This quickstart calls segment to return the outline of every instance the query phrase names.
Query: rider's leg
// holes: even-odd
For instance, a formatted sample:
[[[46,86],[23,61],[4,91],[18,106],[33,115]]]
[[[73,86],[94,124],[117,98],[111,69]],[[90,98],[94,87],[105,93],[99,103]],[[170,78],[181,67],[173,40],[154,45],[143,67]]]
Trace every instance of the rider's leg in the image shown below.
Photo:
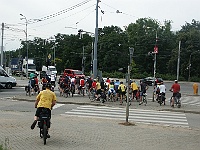
[[[143,92],[140,92],[140,101],[139,105],[140,105],[144,102],[142,100],[143,96]]]

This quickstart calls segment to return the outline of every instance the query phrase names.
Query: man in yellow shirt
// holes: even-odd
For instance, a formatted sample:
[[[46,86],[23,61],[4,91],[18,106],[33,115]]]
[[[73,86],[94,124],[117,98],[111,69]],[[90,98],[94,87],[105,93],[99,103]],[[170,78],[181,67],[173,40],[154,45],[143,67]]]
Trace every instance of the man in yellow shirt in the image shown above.
[[[132,98],[133,100],[135,96],[136,99],[137,101],[137,99],[136,95],[139,89],[138,85],[136,84],[135,79],[131,84],[132,94]]]
[[[126,87],[121,80],[119,87],[118,86],[120,98],[120,105],[122,105],[123,101],[121,100],[125,97],[126,91]]]
[[[102,92],[100,83],[98,79],[97,80],[95,89],[96,93],[95,96],[97,101],[98,99],[99,101],[99,96],[97,96],[101,94],[101,92]]]
[[[41,91],[36,98],[35,104],[35,108],[37,108],[34,118],[34,121],[32,125],[31,124],[31,129],[35,129],[34,128],[37,123],[38,118],[40,114],[42,111],[42,109],[47,108],[48,112],[48,113],[51,119],[51,111],[53,107],[56,103],[56,97],[55,93],[50,90],[51,88],[51,84],[49,83],[47,83],[46,88],[46,90]],[[49,133],[48,135],[47,133],[47,137],[50,137]]]

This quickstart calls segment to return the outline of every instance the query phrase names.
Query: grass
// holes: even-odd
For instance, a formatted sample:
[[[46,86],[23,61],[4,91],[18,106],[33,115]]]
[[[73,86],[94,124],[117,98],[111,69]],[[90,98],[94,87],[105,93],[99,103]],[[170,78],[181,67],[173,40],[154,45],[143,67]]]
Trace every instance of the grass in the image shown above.
[[[0,144],[0,150],[11,150],[10,146],[9,145],[9,140],[6,136],[5,141],[5,143],[4,144]]]

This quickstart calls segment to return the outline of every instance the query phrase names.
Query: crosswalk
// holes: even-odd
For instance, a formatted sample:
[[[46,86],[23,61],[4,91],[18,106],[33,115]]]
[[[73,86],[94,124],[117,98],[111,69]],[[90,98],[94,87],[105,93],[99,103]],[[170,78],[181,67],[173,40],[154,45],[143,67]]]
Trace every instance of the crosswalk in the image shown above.
[[[189,97],[181,97],[181,101],[183,105],[189,105],[200,106],[200,97],[198,96],[191,96],[193,97],[187,96]]]
[[[129,109],[129,121],[137,122],[138,123],[153,124],[157,124],[165,126],[172,126],[189,127],[186,116],[184,113],[175,112],[163,111],[148,110],[138,109]],[[65,112],[65,115],[71,116],[84,117],[95,118],[112,119],[121,120],[125,120],[126,114],[125,108],[112,107],[90,106],[84,105],[86,106],[80,106],[75,109],[73,109],[70,111]]]

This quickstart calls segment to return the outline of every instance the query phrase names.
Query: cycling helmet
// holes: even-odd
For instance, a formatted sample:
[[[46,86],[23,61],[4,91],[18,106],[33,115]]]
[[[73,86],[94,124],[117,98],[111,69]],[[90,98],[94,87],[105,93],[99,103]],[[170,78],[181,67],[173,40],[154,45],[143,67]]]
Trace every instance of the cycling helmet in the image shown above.
[[[51,85],[52,84],[48,83],[46,84],[46,88],[51,89]]]

